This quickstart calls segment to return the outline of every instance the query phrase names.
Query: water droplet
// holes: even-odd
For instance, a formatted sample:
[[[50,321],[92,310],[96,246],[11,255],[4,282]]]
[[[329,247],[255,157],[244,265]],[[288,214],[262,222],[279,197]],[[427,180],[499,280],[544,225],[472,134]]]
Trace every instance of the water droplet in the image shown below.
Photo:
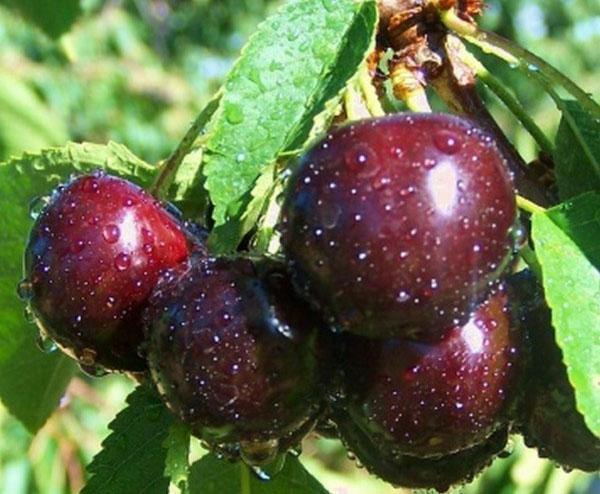
[[[99,366],[95,365],[87,366],[80,362],[79,366],[82,371],[86,374],[92,377],[103,377],[107,375],[108,374],[107,370]]]
[[[323,1],[323,5],[327,11],[331,12],[335,12],[337,8],[336,2],[333,0],[321,0]]]
[[[80,239],[81,240],[74,241],[71,245],[70,249],[71,253],[76,254],[77,254],[83,251],[86,245],[85,241]]]
[[[370,147],[363,143],[360,143],[350,147],[344,154],[344,162],[346,166],[352,173],[356,173],[360,178],[368,178],[376,175],[380,167],[376,160],[374,159],[375,154]]]
[[[79,363],[83,366],[87,367],[91,367],[95,366],[96,360],[97,352],[92,349],[88,348],[84,348],[81,353],[78,357]]]
[[[42,197],[37,197],[32,200],[29,205],[29,215],[31,219],[36,220],[42,212],[49,202],[49,196],[40,196]]]
[[[125,207],[130,207],[134,206],[138,204],[138,200],[137,199],[130,196],[124,199],[123,203]]]
[[[131,262],[131,259],[129,255],[125,253],[121,253],[116,256],[114,260],[114,264],[115,268],[119,271],[123,271],[127,270],[130,266]]]
[[[459,136],[455,133],[449,130],[442,130],[438,132],[433,136],[434,144],[438,150],[446,154],[451,155],[455,154],[459,151],[461,146],[461,142]]]
[[[269,439],[271,440],[257,441],[240,441],[240,452],[242,460],[248,465],[252,467],[263,467],[272,463],[276,460],[279,453],[279,439]]]
[[[404,154],[403,150],[400,147],[394,146],[390,148],[390,153],[392,157],[392,158],[401,159]]]
[[[242,107],[240,105],[233,103],[229,103],[225,105],[224,113],[225,111],[225,116],[228,122],[232,124],[238,124],[244,121],[244,115]]]
[[[21,300],[26,301],[30,300],[33,296],[33,286],[31,282],[27,279],[23,279],[17,286],[17,294]]]
[[[98,192],[99,188],[98,180],[94,177],[88,177],[83,180],[81,187],[82,191],[90,193],[94,193]]]
[[[57,344],[51,338],[41,333],[36,337],[36,344],[41,351],[48,354],[55,352],[58,348]]]
[[[341,215],[342,211],[341,207],[335,203],[330,204],[326,204],[322,205],[319,215],[323,225],[326,229],[330,229],[335,228],[338,222]]]
[[[109,224],[104,227],[102,233],[104,240],[109,243],[115,243],[119,240],[120,236],[120,230],[118,226],[114,224]]]
[[[33,310],[30,305],[27,305],[24,310],[23,314],[26,321],[31,324],[35,324],[37,322],[37,318]]]

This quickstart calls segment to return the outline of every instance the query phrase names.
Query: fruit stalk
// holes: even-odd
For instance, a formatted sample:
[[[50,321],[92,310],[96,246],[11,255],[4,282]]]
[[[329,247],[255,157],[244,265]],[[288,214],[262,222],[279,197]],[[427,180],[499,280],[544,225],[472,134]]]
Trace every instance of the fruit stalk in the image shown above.
[[[436,77],[431,77],[430,82],[438,94],[452,110],[469,117],[488,132],[493,135],[499,148],[507,160],[514,176],[515,185],[518,191],[532,201],[546,207],[558,202],[551,192],[543,188],[537,181],[534,175],[512,144],[506,137],[486,107],[479,94],[476,87],[476,74],[470,65],[464,62],[463,58],[464,46],[456,37],[448,35],[443,47],[445,54],[443,68]]]
[[[551,81],[561,86],[566,90],[588,111],[597,117],[600,117],[600,105],[593,100],[588,94],[564,74],[536,55],[497,34],[483,30],[473,23],[465,21],[458,16],[453,8],[446,10],[440,10],[441,21],[451,30],[488,53],[492,54],[506,61],[512,66],[518,67],[544,86],[543,81],[547,78]]]

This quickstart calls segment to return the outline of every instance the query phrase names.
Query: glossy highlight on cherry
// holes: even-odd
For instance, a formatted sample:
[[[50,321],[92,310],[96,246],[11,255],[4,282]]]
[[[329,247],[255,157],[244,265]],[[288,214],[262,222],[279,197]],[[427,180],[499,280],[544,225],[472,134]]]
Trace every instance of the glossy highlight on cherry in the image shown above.
[[[450,323],[465,321],[473,308],[482,300],[506,267],[512,255],[512,232],[516,217],[515,195],[506,163],[491,137],[467,120],[445,114],[400,114],[353,123],[331,133],[303,157],[290,183],[282,214],[282,245],[297,286],[304,295],[327,314],[331,323],[341,329],[365,336],[406,336],[427,328],[439,331]]]
[[[44,336],[52,338],[62,349],[73,356],[86,368],[102,367],[110,370],[139,371],[146,368],[146,363],[136,352],[143,339],[141,311],[162,272],[187,261],[192,242],[177,219],[165,211],[157,200],[133,183],[99,172],[78,177],[58,188],[36,213],[36,220],[27,243],[25,259],[25,280],[20,286],[21,295],[26,299]]]
[[[149,344],[148,353],[151,373],[167,403],[180,419],[191,426],[195,434],[217,448],[231,450],[231,444],[237,445],[244,460],[253,465],[271,462],[280,451],[284,452],[310,430],[321,410],[324,397],[322,387],[327,380],[328,352],[324,338],[326,332],[317,316],[294,296],[284,271],[279,268],[261,267],[244,258],[232,259],[195,258],[189,269],[171,282],[158,287],[147,315]]]
[[[513,326],[506,291],[501,288],[480,305],[464,325],[447,327],[442,336],[418,341],[399,338],[374,340],[350,335],[344,338],[343,354],[341,363],[343,399],[334,404],[334,410],[342,408],[356,426],[367,433],[381,450],[391,455],[406,455],[425,458],[446,456],[482,443],[497,430],[507,426],[510,422],[520,383],[520,365],[523,343],[520,330]]]

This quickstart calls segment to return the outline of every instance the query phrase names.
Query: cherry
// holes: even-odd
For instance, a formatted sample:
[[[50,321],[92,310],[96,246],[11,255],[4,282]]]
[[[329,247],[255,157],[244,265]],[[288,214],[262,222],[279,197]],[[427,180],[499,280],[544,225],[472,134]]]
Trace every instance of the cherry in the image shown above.
[[[321,337],[327,335],[315,315],[295,298],[284,270],[270,263],[254,263],[246,259],[201,259],[193,259],[191,267],[181,276],[160,286],[152,300],[152,309],[148,310],[149,362],[152,376],[172,411],[192,427],[193,432],[221,452],[239,448],[244,459],[251,464],[267,463],[291,444],[290,437],[298,439],[296,432],[303,428],[309,431],[322,407],[323,362],[328,362]]]
[[[336,422],[343,441],[354,456],[369,472],[398,487],[418,489],[435,489],[441,492],[448,490],[451,486],[471,481],[475,475],[491,463],[496,456],[504,450],[507,442],[508,433],[506,428],[500,429],[482,443],[465,450],[449,455],[436,458],[420,458],[403,455],[395,455],[386,450],[381,448],[376,439],[364,430],[341,410],[336,416]]]
[[[511,328],[511,318],[507,309],[508,297],[501,288],[477,308],[465,325],[447,328],[441,337],[416,341],[397,338],[386,340],[376,340],[350,335],[346,339],[343,356],[342,401],[333,405],[344,409],[354,422],[383,450],[394,456],[439,457],[463,450],[480,443],[508,422],[508,416],[518,389],[518,364],[522,347],[520,331]]]
[[[443,114],[400,114],[356,123],[335,131],[305,155],[291,181],[282,213],[282,244],[297,286],[303,294],[324,311],[332,322],[343,329],[367,336],[404,336],[415,329],[425,327],[438,331],[456,319],[465,320],[506,266],[512,250],[511,232],[516,216],[515,197],[506,164],[492,138],[465,119]]]
[[[520,309],[523,325],[529,336],[531,348],[531,357],[527,372],[525,399],[521,401],[519,427],[524,436],[527,445],[538,449],[540,456],[549,458],[568,469],[574,468],[592,472],[600,470],[600,439],[591,432],[586,425],[583,416],[577,411],[574,391],[568,379],[567,371],[562,359],[562,353],[555,341],[554,330],[551,323],[551,312],[545,302],[543,291],[535,279],[527,271],[510,279],[516,298],[520,303]]]
[[[86,367],[102,366],[112,370],[141,371],[147,364],[136,352],[143,338],[141,311],[162,272],[186,260],[190,249],[188,239],[177,219],[162,208],[159,202],[139,187],[125,180],[99,172],[74,179],[55,191],[33,226],[26,249],[25,262],[26,280],[21,284],[29,286],[30,304],[42,333],[54,339],[59,346]]]

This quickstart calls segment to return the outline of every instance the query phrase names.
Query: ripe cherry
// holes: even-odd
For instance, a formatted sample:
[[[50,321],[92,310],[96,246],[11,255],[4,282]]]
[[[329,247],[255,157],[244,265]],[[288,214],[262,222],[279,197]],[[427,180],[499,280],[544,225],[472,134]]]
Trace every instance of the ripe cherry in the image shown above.
[[[296,433],[303,428],[310,430],[322,407],[323,395],[321,388],[323,379],[322,364],[327,362],[321,337],[326,335],[315,315],[294,297],[291,286],[281,269],[243,259],[209,259],[194,260],[186,273],[158,289],[148,313],[149,345],[149,362],[152,375],[168,405],[184,422],[189,424],[196,435],[221,452],[239,448],[244,459],[251,465],[267,463],[291,444],[290,438],[302,439]]]
[[[512,252],[511,232],[516,216],[515,196],[505,162],[492,138],[466,120],[444,114],[402,114],[356,123],[335,131],[305,155],[289,185],[289,193],[282,211],[282,243],[297,285],[301,291],[325,312],[333,323],[344,329],[366,336],[402,336],[422,327],[437,331],[456,320],[463,321],[484,296],[507,264]]]
[[[97,172],[73,180],[55,191],[33,226],[27,246],[25,258],[26,284],[30,284],[30,304],[42,333],[54,339],[59,346],[86,367],[102,366],[112,370],[140,371],[146,367],[145,361],[137,354],[137,347],[143,340],[142,309],[162,272],[188,259],[190,244],[177,219],[162,208],[159,202],[139,187],[122,179]]]
[[[527,445],[538,449],[540,456],[549,458],[568,469],[574,468],[592,472],[600,470],[600,439],[589,430],[582,415],[577,410],[574,391],[569,381],[566,368],[563,362],[562,353],[555,341],[554,330],[551,323],[551,312],[545,301],[543,291],[535,279],[526,273],[511,278],[511,284],[519,300],[522,323],[529,337],[531,348],[531,357],[524,382],[527,386],[520,408],[519,427],[524,436]]]
[[[345,341],[343,360],[342,400],[333,406],[342,407],[351,418],[381,449],[394,456],[440,457],[480,444],[495,431],[506,425],[518,388],[518,364],[522,348],[520,331],[512,329],[506,293],[501,288],[478,307],[466,324],[447,328],[439,338],[416,341],[398,338],[383,340],[368,339],[349,335]]]
[[[500,429],[482,443],[456,453],[436,458],[420,458],[404,455],[395,455],[386,449],[382,449],[376,438],[372,436],[341,410],[336,416],[336,422],[343,441],[354,456],[369,472],[398,487],[418,489],[435,489],[441,492],[448,490],[452,486],[471,481],[475,475],[491,463],[496,456],[504,450],[507,442],[508,432],[506,428]]]

